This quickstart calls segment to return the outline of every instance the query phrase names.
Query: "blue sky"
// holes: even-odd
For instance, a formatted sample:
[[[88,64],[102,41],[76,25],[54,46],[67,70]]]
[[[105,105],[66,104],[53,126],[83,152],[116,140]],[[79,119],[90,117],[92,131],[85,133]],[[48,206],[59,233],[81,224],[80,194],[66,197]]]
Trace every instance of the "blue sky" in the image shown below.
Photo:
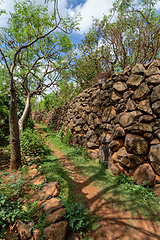
[[[59,9],[62,16],[64,16],[68,12],[70,16],[75,16],[76,14],[80,12],[82,17],[82,22],[81,20],[80,26],[81,30],[75,34],[72,34],[72,39],[74,43],[80,42],[83,36],[83,33],[88,31],[89,27],[91,26],[92,20],[92,16],[96,18],[102,18],[104,13],[105,14],[109,14],[109,10],[112,6],[112,4],[113,0],[59,0]],[[9,11],[12,12],[14,11],[14,0],[2,0],[4,1],[0,6],[1,8],[6,10],[9,15]],[[1,27],[6,26],[6,24],[8,16],[3,14],[0,18],[0,25]],[[44,4],[44,0],[35,0],[36,4]],[[48,3],[49,7],[49,9],[53,9],[53,2],[49,2],[51,3]],[[18,0],[16,1],[21,1],[19,0]]]
[[[59,9],[62,16],[64,16],[68,12],[71,16],[75,16],[76,14],[80,12],[82,17],[82,20],[80,24],[80,28],[81,30],[75,34],[72,34],[72,39],[74,43],[76,43],[80,42],[83,36],[84,32],[87,32],[92,22],[92,17],[102,19],[104,14],[108,15],[109,11],[109,10],[112,6],[114,0],[59,0]],[[7,13],[12,12],[13,12],[14,8],[14,0],[2,0],[5,2],[1,4],[1,8],[6,9]],[[3,14],[0,18],[0,26],[5,26],[7,21],[8,16]],[[44,4],[44,0],[35,0],[35,1],[37,5],[38,4]],[[49,2],[48,5],[49,5],[49,9],[53,9],[53,2]],[[159,0],[156,8],[158,9],[156,10],[160,10],[160,2]],[[34,0],[30,0],[30,1],[34,1]],[[19,1],[21,0],[16,0]]]

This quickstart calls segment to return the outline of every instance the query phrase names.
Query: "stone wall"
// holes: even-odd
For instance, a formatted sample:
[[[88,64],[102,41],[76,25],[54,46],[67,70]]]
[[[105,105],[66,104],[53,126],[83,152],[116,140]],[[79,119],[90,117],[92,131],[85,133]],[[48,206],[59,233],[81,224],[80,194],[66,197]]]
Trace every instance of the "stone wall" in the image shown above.
[[[153,185],[155,181],[159,181],[160,169],[160,60],[156,60],[145,65],[138,64],[132,68],[128,67],[118,75],[114,75],[109,79],[101,78],[96,85],[84,91],[80,94],[72,101],[54,110],[43,116],[43,122],[48,124],[52,123],[55,130],[60,130],[62,126],[69,129],[72,134],[71,144],[78,144],[82,146],[87,146],[89,152],[92,158],[97,159],[101,162],[108,161],[110,170],[115,174],[125,173],[132,176],[137,184],[144,184]]]

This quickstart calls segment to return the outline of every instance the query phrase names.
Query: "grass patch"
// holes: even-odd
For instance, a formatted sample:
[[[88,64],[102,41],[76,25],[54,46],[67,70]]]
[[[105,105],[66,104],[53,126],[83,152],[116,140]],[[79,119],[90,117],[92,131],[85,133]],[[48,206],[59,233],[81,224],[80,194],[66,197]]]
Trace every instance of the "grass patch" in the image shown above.
[[[133,215],[137,215],[141,214],[150,220],[156,221],[160,221],[160,203],[159,205],[160,200],[156,197],[154,192],[151,188],[147,187],[140,186],[133,183],[132,180],[124,175],[119,177],[116,177],[105,169],[105,166],[99,164],[88,158],[83,148],[77,147],[72,147],[68,145],[61,141],[60,134],[56,134],[56,133],[49,130],[46,136],[50,143],[54,145],[58,149],[68,158],[69,158],[72,163],[80,173],[84,175],[87,180],[91,183],[95,184],[99,189],[98,195],[104,198],[107,202],[112,204],[118,208],[127,211],[131,212]],[[47,126],[42,125],[40,130],[47,132]]]

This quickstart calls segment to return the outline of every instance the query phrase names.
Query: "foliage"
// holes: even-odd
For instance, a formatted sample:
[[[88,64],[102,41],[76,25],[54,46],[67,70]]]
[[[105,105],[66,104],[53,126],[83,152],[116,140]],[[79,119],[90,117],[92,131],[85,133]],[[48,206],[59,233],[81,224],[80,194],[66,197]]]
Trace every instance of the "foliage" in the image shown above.
[[[0,236],[3,240],[6,228],[9,224],[13,222],[17,219],[21,219],[23,215],[23,212],[19,204],[19,202],[15,202],[8,199],[4,193],[0,192]]]
[[[70,229],[73,232],[77,232],[81,234],[85,232],[89,226],[90,224],[90,216],[87,210],[84,205],[79,202],[67,201],[69,202],[64,202],[65,208],[65,213],[62,213],[62,214],[66,220],[67,221],[68,221]]]
[[[26,122],[24,124],[24,129],[28,129],[26,128],[31,129],[33,130],[34,128],[34,121],[30,118],[28,118]]]
[[[154,0],[144,1],[128,0],[122,1],[116,0],[114,3],[109,15],[104,15],[102,20],[93,18],[92,25],[89,30],[85,35],[78,47],[79,59],[76,60],[74,68],[73,76],[83,89],[94,84],[94,78],[101,72],[106,72],[116,73],[123,70],[128,65],[132,67],[137,63],[141,63],[144,64],[160,56],[160,45],[159,38],[160,34],[159,30],[160,20],[160,14],[156,12],[155,5],[158,1]]]
[[[62,79],[57,85],[56,89],[54,89],[51,93],[44,95],[42,101],[36,105],[39,105],[41,110],[44,110],[48,112],[58,107],[62,106],[65,102],[69,101],[77,96],[80,92],[81,91],[80,88],[78,88],[77,84],[71,81],[66,80],[68,79]],[[61,77],[64,78],[64,76],[65,75],[61,74]]]
[[[35,130],[30,129],[26,129],[23,133],[21,137],[21,147],[22,155],[25,156],[30,156],[32,155],[37,156],[41,156],[46,154],[49,153],[49,148],[50,147],[46,146],[44,139],[37,134],[39,133]]]

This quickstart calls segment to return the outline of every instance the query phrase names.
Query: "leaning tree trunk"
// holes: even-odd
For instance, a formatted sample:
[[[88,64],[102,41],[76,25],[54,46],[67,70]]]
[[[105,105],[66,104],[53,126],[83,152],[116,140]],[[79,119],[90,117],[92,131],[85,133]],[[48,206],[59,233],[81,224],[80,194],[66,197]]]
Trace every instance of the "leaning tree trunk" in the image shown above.
[[[23,130],[24,123],[28,117],[30,108],[30,104],[31,94],[28,94],[26,98],[25,105],[25,107],[22,115],[20,119],[19,120],[18,124],[19,124],[20,131],[22,134]]]
[[[11,169],[17,170],[21,164],[21,160],[20,145],[19,133],[18,120],[17,111],[16,96],[16,92],[14,86],[14,82],[13,77],[14,76],[10,75],[10,95],[11,99],[9,115],[9,120],[10,136],[11,154],[11,160],[10,165]]]

